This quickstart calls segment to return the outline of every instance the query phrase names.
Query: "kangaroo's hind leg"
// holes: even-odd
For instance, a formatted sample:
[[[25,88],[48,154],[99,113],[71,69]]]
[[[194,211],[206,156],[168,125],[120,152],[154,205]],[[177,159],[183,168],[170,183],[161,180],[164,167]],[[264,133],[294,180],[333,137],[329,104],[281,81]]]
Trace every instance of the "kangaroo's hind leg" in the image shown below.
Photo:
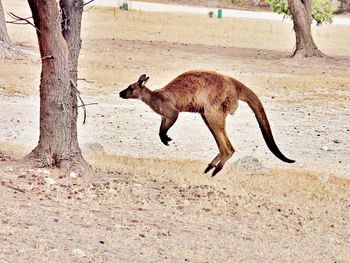
[[[213,169],[220,160],[221,159],[221,155],[222,155],[220,151],[219,154],[217,154],[215,158],[210,162],[204,172],[205,173],[209,172],[212,168]],[[213,135],[215,139],[214,132],[208,122],[204,114],[201,114],[201,116],[206,125],[209,129]],[[218,145],[218,142],[217,143]]]
[[[214,172],[213,170],[212,176],[215,176],[223,167],[227,160],[231,157],[234,152],[234,149],[231,144],[227,136],[225,128],[225,116],[222,112],[210,111],[206,111],[202,116],[204,121],[213,135],[218,146],[220,152],[211,162],[206,169],[205,172],[206,173],[215,167]]]

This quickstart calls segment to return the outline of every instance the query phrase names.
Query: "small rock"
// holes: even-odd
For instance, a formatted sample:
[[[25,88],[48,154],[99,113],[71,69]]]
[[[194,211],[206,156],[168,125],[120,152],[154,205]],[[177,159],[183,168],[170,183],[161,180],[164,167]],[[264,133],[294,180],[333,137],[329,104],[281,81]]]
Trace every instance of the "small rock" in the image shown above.
[[[55,180],[54,180],[51,178],[46,178],[44,179],[45,181],[48,185],[52,185],[56,184]]]
[[[79,249],[74,249],[72,252],[72,254],[78,258],[81,258],[86,256],[86,254],[83,250]]]
[[[42,173],[48,175],[49,175],[52,173],[48,170],[44,169],[43,171],[42,169]]]
[[[189,207],[191,204],[192,203],[188,200],[184,200],[183,203],[184,208],[185,207]]]
[[[321,149],[325,151],[328,151],[330,149],[326,146],[322,146]]]
[[[333,142],[339,144],[340,142],[340,140],[336,139],[334,140],[333,141]]]
[[[74,172],[70,172],[70,176],[69,174],[70,177],[75,179],[76,177],[77,179],[77,174]]]
[[[136,184],[134,184],[130,187],[134,190],[137,190],[142,189],[143,186],[140,184],[134,183]]]
[[[329,181],[330,177],[328,174],[323,174],[319,175],[320,180],[324,183],[327,183]]]
[[[115,189],[111,188],[107,191],[111,194],[116,194],[117,192]]]
[[[264,166],[262,164],[257,158],[250,156],[245,156],[236,161],[234,164],[239,172],[247,174],[253,174],[259,171],[260,171],[264,170]]]

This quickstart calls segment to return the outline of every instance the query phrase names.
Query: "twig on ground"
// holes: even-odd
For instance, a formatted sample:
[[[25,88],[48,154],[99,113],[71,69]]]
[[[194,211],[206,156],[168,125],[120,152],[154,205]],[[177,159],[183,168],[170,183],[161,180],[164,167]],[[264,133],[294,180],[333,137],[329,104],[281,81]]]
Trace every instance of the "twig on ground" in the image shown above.
[[[5,183],[6,182],[2,182],[2,185],[11,189],[14,190],[24,193],[25,193],[25,190],[19,188]]]

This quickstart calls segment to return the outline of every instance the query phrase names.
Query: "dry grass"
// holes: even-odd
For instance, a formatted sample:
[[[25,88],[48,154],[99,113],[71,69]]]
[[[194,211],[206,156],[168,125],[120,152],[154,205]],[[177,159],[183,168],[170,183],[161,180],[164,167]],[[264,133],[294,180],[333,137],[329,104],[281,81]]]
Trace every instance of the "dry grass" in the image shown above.
[[[250,190],[260,188],[264,188],[268,192],[275,194],[282,195],[286,193],[300,193],[304,196],[310,197],[316,193],[320,193],[325,189],[331,189],[336,185],[343,185],[345,190],[350,184],[348,180],[330,176],[320,178],[319,175],[308,172],[298,171],[290,171],[286,169],[271,169],[263,170],[251,176],[247,175],[243,172],[239,172],[234,165],[228,164],[222,172],[214,179],[209,175],[203,175],[204,168],[208,165],[205,161],[197,160],[148,158],[144,158],[129,156],[122,156],[99,154],[85,156],[92,166],[104,172],[110,172],[117,171],[123,174],[131,173],[140,179],[144,176],[149,176],[163,180],[173,180],[180,185],[185,184],[198,185],[207,184],[211,186],[221,188],[225,187],[231,194],[238,194],[242,188],[241,183],[249,184]]]
[[[38,94],[38,89],[39,83],[38,76],[40,76],[40,65],[35,57],[31,58],[18,56],[16,59],[10,60],[4,60],[0,65],[0,72],[5,72],[7,73],[1,76],[0,92],[12,96],[18,96],[22,95],[27,96],[35,94]]]
[[[30,152],[31,149],[28,147],[22,144],[16,144],[12,142],[11,143],[7,142],[3,142],[1,143],[0,144],[0,154],[5,154],[11,156],[16,159],[21,158]]]
[[[349,241],[346,235],[350,218],[347,212],[349,204],[349,181],[332,177],[326,182],[311,174],[281,170],[271,170],[261,174],[247,175],[238,173],[229,165],[225,172],[214,178],[201,174],[203,163],[190,160],[172,160],[125,157],[94,154],[86,157],[105,176],[102,182],[86,185],[83,179],[72,179],[56,170],[30,170],[18,167],[14,169],[12,162],[0,162],[1,178],[0,197],[12,206],[0,204],[3,226],[0,231],[3,241],[0,258],[13,262],[36,261],[69,262],[77,260],[99,262],[177,262],[181,261],[196,262],[212,261],[227,262],[233,261],[266,262],[294,261],[311,262],[331,261],[346,262]],[[44,183],[47,176],[55,179],[57,184],[49,186]],[[83,257],[75,253],[76,249],[83,250]],[[6,186],[19,187],[23,193]]]
[[[219,20],[197,15],[166,14],[132,11],[127,12],[123,11],[105,8],[101,9],[97,8],[92,12],[88,12],[84,18],[86,22],[83,31],[83,37],[89,39],[98,39],[115,38],[119,39],[167,42],[208,45],[211,46],[236,47],[285,51],[291,52],[294,46],[294,34],[292,28],[292,24],[288,21],[282,22],[260,20],[238,19],[225,19]],[[350,34],[350,28],[345,26],[324,25],[326,26],[313,27],[313,34],[316,42],[322,51],[331,55],[340,55],[344,56],[350,54],[350,39],[346,36]],[[90,30],[94,25],[103,23],[104,29],[109,33],[107,37],[102,30]]]

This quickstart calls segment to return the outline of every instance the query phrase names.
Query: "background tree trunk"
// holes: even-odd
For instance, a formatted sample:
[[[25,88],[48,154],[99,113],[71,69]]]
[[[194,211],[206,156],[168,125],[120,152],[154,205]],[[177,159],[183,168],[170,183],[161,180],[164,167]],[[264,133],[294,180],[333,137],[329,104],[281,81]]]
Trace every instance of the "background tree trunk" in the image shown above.
[[[350,0],[340,0],[340,4],[338,8],[335,13],[337,14],[346,13],[350,13]]]
[[[0,1],[0,43],[4,47],[9,47],[11,42],[9,36],[7,32],[6,23],[4,13],[4,11],[1,0]]]
[[[311,18],[312,11],[312,7],[311,0],[288,0],[288,4],[292,15],[293,22],[296,39],[296,45],[295,50],[292,56],[311,57],[313,56],[322,57],[326,56],[318,49],[312,37],[311,31],[311,27],[312,17]]]
[[[38,41],[42,60],[42,67],[40,87],[40,135],[38,144],[28,157],[37,161],[43,166],[53,166],[77,172],[83,172],[90,167],[83,158],[78,144],[77,135],[77,91],[76,87],[78,59],[80,48],[80,27],[83,5],[82,0],[75,1],[71,0],[60,1],[62,7],[66,6],[70,13],[63,11],[62,14],[56,0],[28,0],[32,13],[37,32]],[[61,28],[64,22],[68,27]]]

